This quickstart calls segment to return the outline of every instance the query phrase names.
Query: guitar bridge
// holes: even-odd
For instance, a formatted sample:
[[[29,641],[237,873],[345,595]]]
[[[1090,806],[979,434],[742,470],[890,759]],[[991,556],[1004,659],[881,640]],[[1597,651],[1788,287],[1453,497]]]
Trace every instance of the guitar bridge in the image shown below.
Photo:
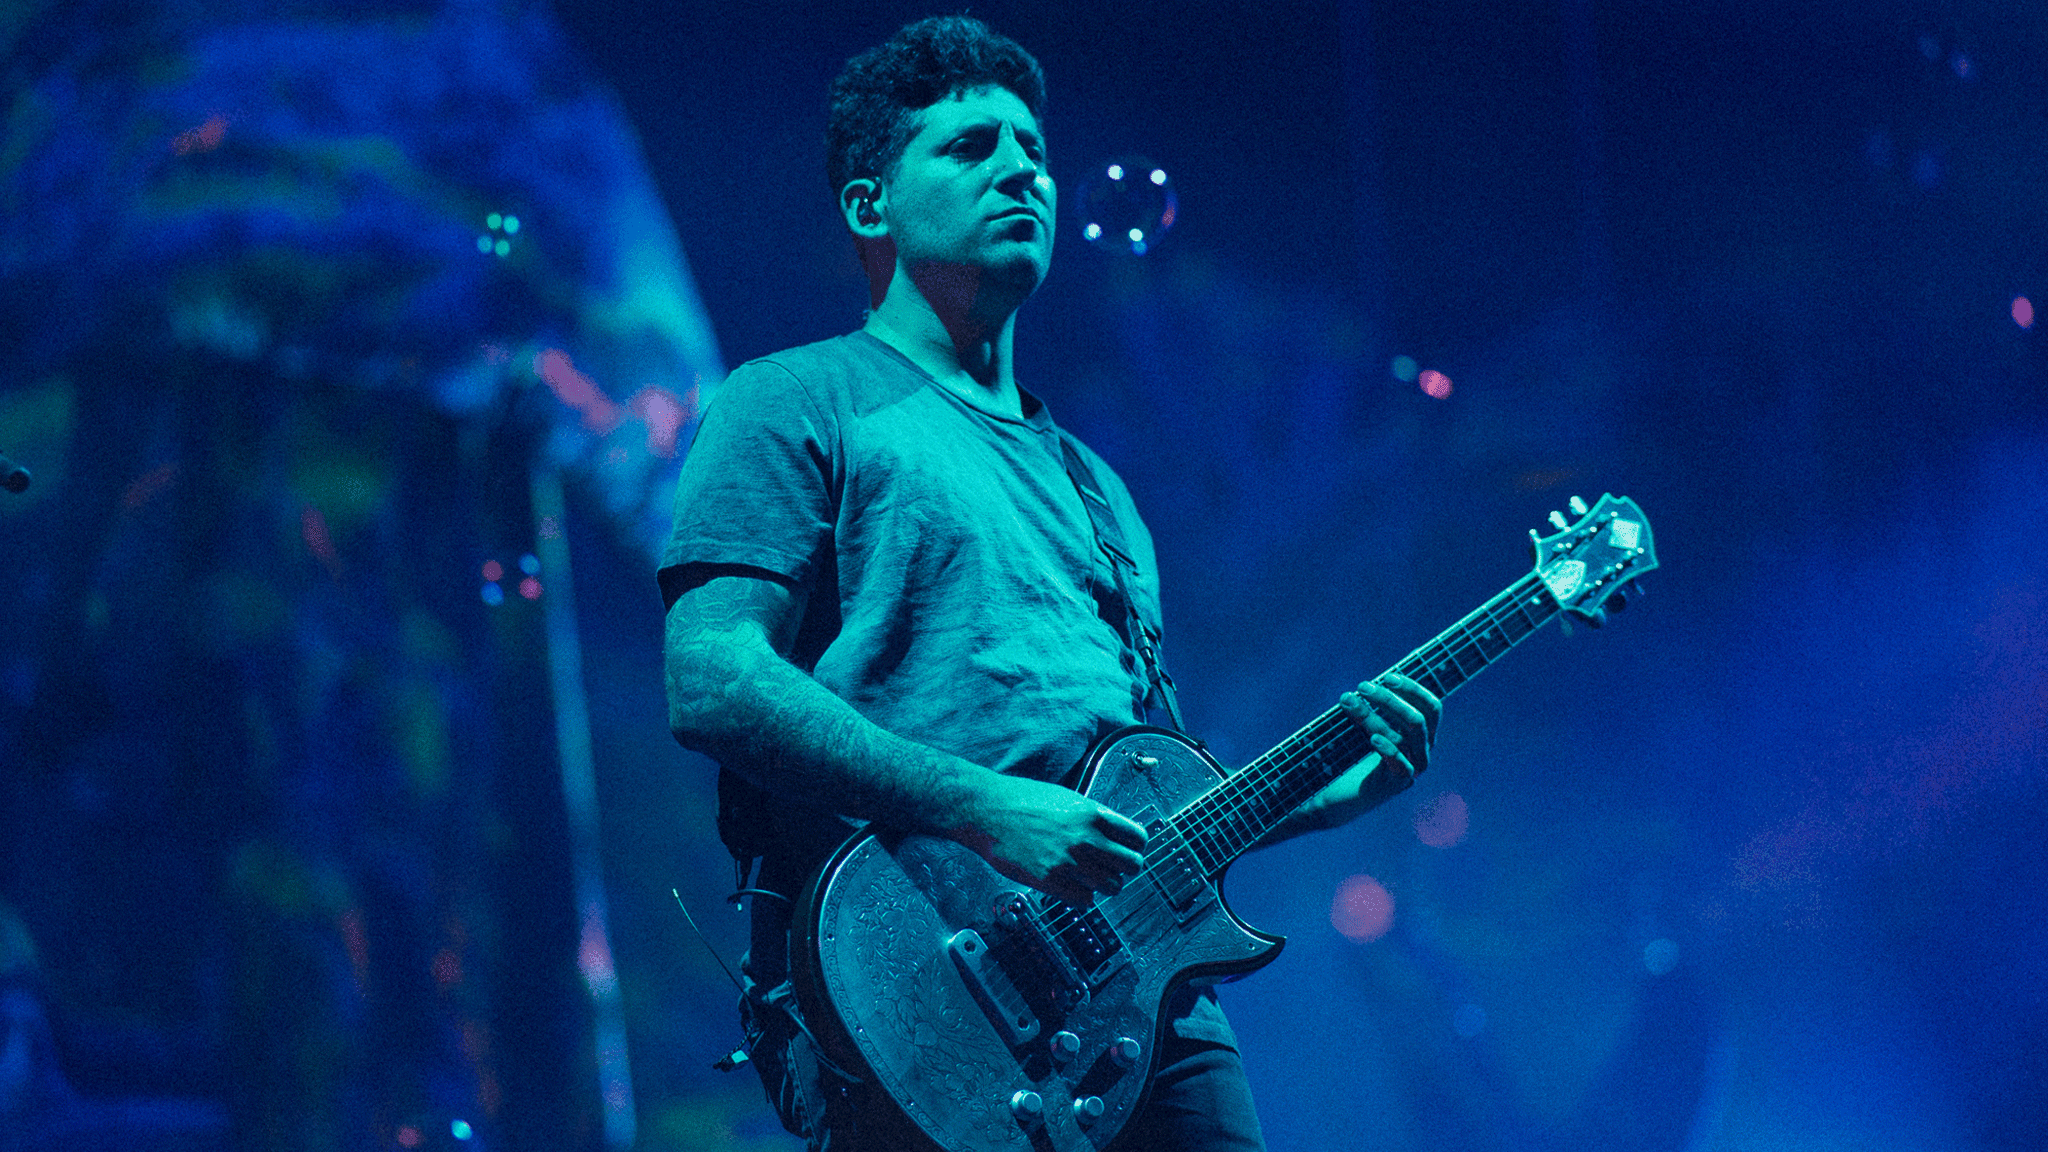
[[[987,942],[974,929],[963,929],[948,938],[946,949],[970,991],[1011,1047],[1017,1047],[1037,1037],[1043,1027],[1022,991],[992,956]]]

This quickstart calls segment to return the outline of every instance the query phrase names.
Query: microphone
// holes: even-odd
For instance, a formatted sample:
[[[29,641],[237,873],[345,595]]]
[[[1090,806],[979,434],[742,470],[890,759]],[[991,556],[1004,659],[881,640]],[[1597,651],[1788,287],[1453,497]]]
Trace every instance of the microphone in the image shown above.
[[[32,477],[29,471],[4,454],[0,452],[0,487],[12,493],[20,493],[26,490],[30,485]]]

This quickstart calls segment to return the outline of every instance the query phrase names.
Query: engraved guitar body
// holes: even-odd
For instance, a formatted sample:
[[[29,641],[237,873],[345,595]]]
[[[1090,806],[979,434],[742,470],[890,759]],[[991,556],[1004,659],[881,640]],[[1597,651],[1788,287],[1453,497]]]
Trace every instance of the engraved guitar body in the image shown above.
[[[852,838],[826,864],[796,920],[814,939],[800,941],[796,953],[815,962],[796,976],[805,1002],[829,1004],[837,1027],[819,1036],[838,1059],[866,1069],[927,1134],[949,1151],[1047,1148],[1075,1152],[1104,1146],[1142,1102],[1162,1029],[1161,1010],[1171,991],[1191,977],[1246,972],[1272,961],[1284,942],[1238,921],[1197,863],[1146,871],[1119,893],[1078,911],[1009,881],[973,852],[948,839],[870,831]],[[1111,734],[1083,762],[1080,791],[1152,828],[1147,860],[1167,858],[1158,818],[1179,811],[1219,784],[1225,771],[1195,744],[1170,731],[1140,726]]]
[[[1099,742],[1077,768],[1076,789],[1146,827],[1142,864],[1120,892],[1078,908],[1010,882],[957,842],[871,827],[840,846],[808,887],[795,912],[794,979],[805,1016],[832,1059],[872,1080],[944,1152],[1092,1152],[1108,1144],[1143,1104],[1163,1030],[1162,1009],[1173,991],[1188,980],[1247,972],[1273,961],[1285,941],[1245,925],[1225,904],[1218,888],[1230,863],[1372,750],[1367,734],[1334,707],[1244,767],[1228,773],[1193,740],[1146,725],[1122,729]],[[1631,581],[1656,566],[1648,523],[1634,501],[1607,495],[1590,511],[1574,497],[1575,524],[1554,513],[1557,534],[1533,538],[1535,569],[1392,668],[1443,697],[1563,611],[1597,625],[1624,603]],[[1365,782],[1381,799],[1408,786],[1405,770],[1381,765]]]

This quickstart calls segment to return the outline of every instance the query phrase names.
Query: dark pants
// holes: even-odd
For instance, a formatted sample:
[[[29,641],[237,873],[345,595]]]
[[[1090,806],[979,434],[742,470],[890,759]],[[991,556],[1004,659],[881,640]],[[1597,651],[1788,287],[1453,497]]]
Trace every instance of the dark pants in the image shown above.
[[[742,1024],[751,1047],[752,1061],[785,1127],[806,1140],[811,1152],[915,1152],[931,1145],[879,1089],[858,1080],[823,1057],[804,1028],[788,981],[766,989],[751,980],[741,1003]],[[1114,1143],[1118,1152],[1263,1152],[1264,1147],[1249,1088],[1238,1053],[1227,1045],[1183,1039],[1169,1030],[1147,1102]]]

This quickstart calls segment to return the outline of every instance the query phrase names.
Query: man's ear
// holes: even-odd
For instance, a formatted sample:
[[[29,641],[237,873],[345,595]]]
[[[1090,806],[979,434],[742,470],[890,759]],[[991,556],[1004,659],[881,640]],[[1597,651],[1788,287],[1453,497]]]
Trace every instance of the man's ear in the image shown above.
[[[887,194],[880,181],[870,178],[861,178],[847,182],[840,194],[840,206],[848,228],[856,237],[864,239],[881,239],[889,233],[881,211]]]

